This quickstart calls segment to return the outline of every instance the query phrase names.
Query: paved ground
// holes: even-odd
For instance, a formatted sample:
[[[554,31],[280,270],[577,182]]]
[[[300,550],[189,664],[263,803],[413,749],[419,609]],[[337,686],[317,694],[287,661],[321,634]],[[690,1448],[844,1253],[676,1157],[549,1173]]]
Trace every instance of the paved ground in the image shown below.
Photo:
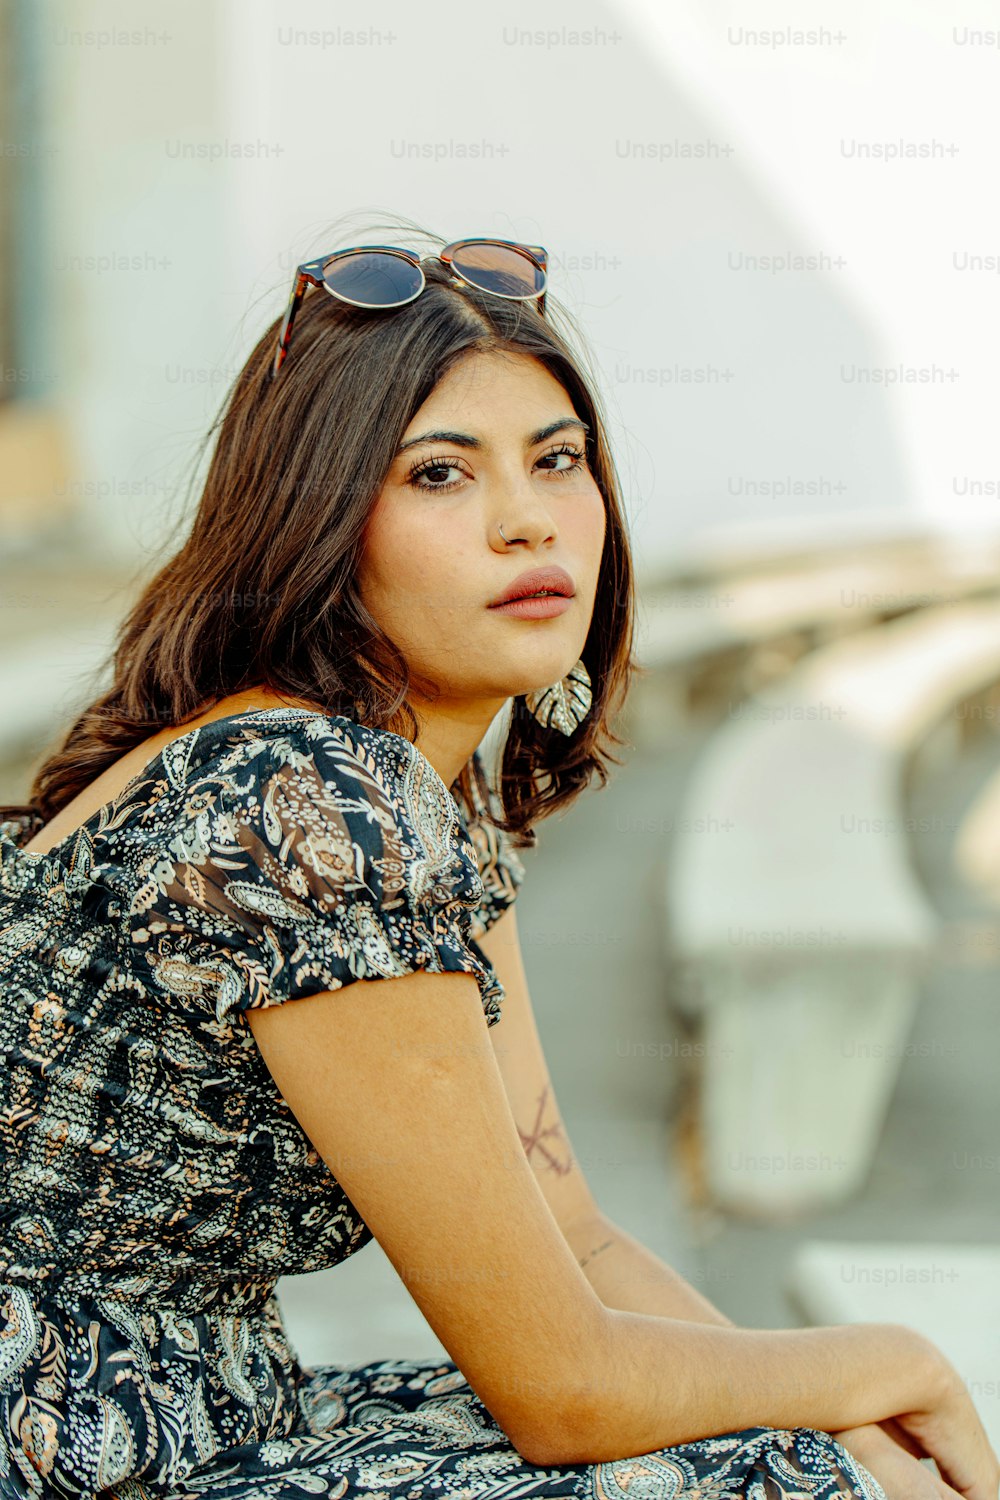
[[[906,1058],[870,1182],[851,1205],[795,1224],[762,1225],[722,1216],[698,1203],[684,1142],[684,1031],[670,1011],[661,976],[659,885],[686,774],[700,742],[694,731],[689,742],[660,755],[628,750],[605,791],[590,791],[565,818],[540,826],[540,849],[525,857],[528,873],[518,903],[526,966],[554,1083],[572,1140],[604,1210],[691,1280],[737,1322],[756,1327],[792,1326],[801,1320],[784,1293],[793,1248],[805,1237],[998,1242],[1000,1227],[996,1172],[969,1165],[976,1157],[998,1160],[995,1076],[999,1023],[996,944],[974,941],[1000,920],[958,887],[950,872],[948,845],[955,816],[1000,761],[1000,740],[984,737],[945,778],[929,777],[916,789],[913,812],[930,814],[931,832],[917,840],[914,854],[934,899],[950,919],[949,937],[930,977],[913,1040],[926,1044]],[[285,1278],[280,1289],[288,1327],[304,1361],[348,1362],[440,1352],[440,1346],[377,1243],[338,1268],[315,1276]],[[61,602],[12,603],[11,579],[0,573],[0,652],[28,630],[30,612],[44,611],[47,630],[62,608],[79,609],[68,572]],[[0,800],[23,800],[27,790],[27,761],[0,765]],[[90,594],[104,601],[112,579],[89,584]]]

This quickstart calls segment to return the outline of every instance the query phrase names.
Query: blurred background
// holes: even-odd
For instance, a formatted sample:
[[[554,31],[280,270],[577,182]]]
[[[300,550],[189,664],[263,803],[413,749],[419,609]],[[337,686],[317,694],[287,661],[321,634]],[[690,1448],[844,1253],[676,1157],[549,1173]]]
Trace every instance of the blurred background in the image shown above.
[[[625,0],[486,8],[261,0],[0,0],[0,801],[25,801],[33,772],[76,711],[98,694],[119,619],[178,536],[180,509],[199,488],[195,450],[262,328],[283,310],[297,263],[330,249],[327,227],[344,214],[404,213],[445,238],[493,234],[548,246],[552,293],[584,331],[610,423],[639,569],[641,678],[626,709],[627,750],[611,784],[541,831],[519,899],[519,924],[538,1020],[566,1124],[601,1207],[738,1321],[753,1327],[889,1318],[923,1327],[958,1363],[1000,1447],[1000,1135],[997,1106],[1000,861],[1000,458],[996,438],[1000,218],[994,189],[1000,52],[995,6],[923,0],[806,4]],[[333,1271],[281,1282],[286,1318],[304,1361],[351,1362],[441,1348],[378,1246]]]

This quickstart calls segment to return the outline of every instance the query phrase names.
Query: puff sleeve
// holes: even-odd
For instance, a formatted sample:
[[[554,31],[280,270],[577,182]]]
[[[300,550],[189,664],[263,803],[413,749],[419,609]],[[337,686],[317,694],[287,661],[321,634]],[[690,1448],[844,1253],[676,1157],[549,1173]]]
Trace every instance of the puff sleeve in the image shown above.
[[[429,762],[403,737],[318,715],[289,726],[187,788],[186,815],[149,869],[132,905],[131,935],[160,987],[214,1011],[217,1022],[226,1022],[234,1011],[263,1007],[366,980],[400,976],[413,972],[465,971],[477,978],[488,1026],[498,1022],[504,990],[472,932],[475,915],[491,902],[457,804]]]

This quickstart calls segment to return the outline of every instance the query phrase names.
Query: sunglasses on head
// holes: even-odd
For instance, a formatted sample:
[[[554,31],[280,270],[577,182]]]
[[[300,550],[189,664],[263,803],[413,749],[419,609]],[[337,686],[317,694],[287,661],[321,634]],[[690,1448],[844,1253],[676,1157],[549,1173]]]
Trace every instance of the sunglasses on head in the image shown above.
[[[340,301],[359,308],[392,310],[416,300],[427,285],[419,256],[399,247],[377,245],[343,248],[298,266],[293,290],[278,337],[270,378],[275,379],[287,354],[295,315],[308,286],[321,286]],[[451,272],[454,281],[509,300],[522,301],[538,298],[538,312],[543,315],[547,282],[547,251],[543,248],[489,237],[457,240],[435,254]]]

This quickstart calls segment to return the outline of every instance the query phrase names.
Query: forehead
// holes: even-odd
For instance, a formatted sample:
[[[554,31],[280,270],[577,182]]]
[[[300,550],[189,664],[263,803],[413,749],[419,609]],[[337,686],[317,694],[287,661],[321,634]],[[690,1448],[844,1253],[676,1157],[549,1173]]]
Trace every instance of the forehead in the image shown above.
[[[414,417],[411,427],[431,411],[465,406],[487,414],[503,403],[525,404],[556,403],[560,409],[571,409],[565,389],[556,377],[537,359],[521,353],[493,351],[487,352],[474,351],[462,358],[444,374]]]

